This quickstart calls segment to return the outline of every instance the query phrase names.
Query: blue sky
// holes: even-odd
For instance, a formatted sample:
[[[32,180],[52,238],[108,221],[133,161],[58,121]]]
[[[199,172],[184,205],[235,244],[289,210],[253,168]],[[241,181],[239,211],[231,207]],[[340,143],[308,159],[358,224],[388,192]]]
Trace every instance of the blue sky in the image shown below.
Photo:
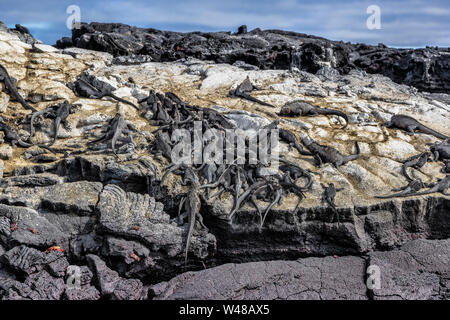
[[[240,24],[247,24],[249,30],[258,27],[262,29],[274,28],[294,31],[321,36],[329,39],[374,44],[381,42],[387,45],[397,47],[422,47],[428,45],[446,47],[450,47],[450,0],[444,0],[382,0],[357,1],[305,0],[282,0],[278,1],[260,0],[202,0],[198,1],[190,0],[136,0],[132,1],[118,0],[41,0],[37,1],[19,0],[0,0],[0,19],[10,27],[17,23],[27,26],[35,37],[51,45],[62,36],[70,36],[71,32],[66,28],[66,19],[70,16],[66,12],[68,5],[78,5],[81,10],[81,20],[87,22],[120,22],[132,25],[177,31],[235,31]],[[381,10],[381,30],[369,30],[366,25],[366,21],[369,16],[366,12],[368,5],[378,5]]]

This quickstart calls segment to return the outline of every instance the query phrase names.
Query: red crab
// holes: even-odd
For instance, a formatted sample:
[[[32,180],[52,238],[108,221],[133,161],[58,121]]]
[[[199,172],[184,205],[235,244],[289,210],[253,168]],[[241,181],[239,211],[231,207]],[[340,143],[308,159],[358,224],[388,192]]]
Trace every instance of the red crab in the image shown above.
[[[28,230],[34,234],[40,233],[38,231],[38,230],[35,229],[31,227],[29,227]]]
[[[130,255],[130,257],[136,261],[137,262],[138,262],[142,259],[138,256],[137,256],[133,251]]]
[[[18,224],[15,222],[14,222],[10,224],[10,231],[13,232],[17,230],[18,228]]]
[[[63,249],[59,246],[53,246],[49,248],[46,251],[46,253],[52,252],[56,251],[63,252]]]

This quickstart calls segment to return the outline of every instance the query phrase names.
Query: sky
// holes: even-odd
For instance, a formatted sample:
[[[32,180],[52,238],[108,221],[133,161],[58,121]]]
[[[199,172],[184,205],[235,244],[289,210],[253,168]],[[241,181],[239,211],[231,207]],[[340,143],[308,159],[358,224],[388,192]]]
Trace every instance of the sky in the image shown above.
[[[77,0],[0,0],[0,20],[12,28],[17,22],[28,27],[35,38],[39,39],[48,44],[53,44],[63,36],[71,36],[71,30],[67,28],[66,22],[70,15],[66,11],[69,6],[76,5],[80,8],[81,22],[118,22],[141,27],[184,32],[193,31],[236,31],[239,25],[246,24],[249,30],[254,28],[269,29],[280,29],[305,33],[336,40],[373,44],[383,43],[393,47],[421,47],[428,46],[450,47],[450,0],[444,0],[358,0],[339,1],[327,0],[282,0],[278,1],[260,0],[181,0]],[[373,20],[373,11],[367,12],[368,6],[378,6],[380,14],[378,19]],[[373,29],[374,21],[379,21],[379,29]],[[370,23],[371,29],[367,26],[368,18]]]

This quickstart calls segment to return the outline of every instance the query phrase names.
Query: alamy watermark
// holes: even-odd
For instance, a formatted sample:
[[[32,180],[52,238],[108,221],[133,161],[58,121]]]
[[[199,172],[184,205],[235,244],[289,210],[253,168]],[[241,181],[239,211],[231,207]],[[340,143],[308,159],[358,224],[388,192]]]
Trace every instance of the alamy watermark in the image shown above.
[[[366,23],[366,25],[369,30],[376,30],[381,29],[381,10],[379,6],[377,5],[371,5],[367,7],[366,13],[371,15],[367,18]]]
[[[71,5],[67,7],[66,12],[69,16],[66,20],[66,27],[70,30],[75,29],[79,29],[81,24],[81,10],[79,6],[75,5]]]
[[[371,265],[367,268],[366,272],[368,276],[366,281],[366,285],[369,290],[377,290],[381,289],[381,270],[379,266],[375,265]]]
[[[228,129],[222,130],[211,128],[202,133],[202,121],[194,121],[194,126],[193,135],[188,129],[174,129],[171,139],[175,145],[172,149],[171,156],[172,163],[189,165],[196,164],[210,164],[214,163],[219,165],[224,163],[229,164],[261,164],[267,167],[261,172],[264,174],[269,174],[278,168],[274,160],[278,160],[278,154],[279,133],[278,129],[262,129],[256,130]]]
[[[76,266],[72,265],[67,268],[66,272],[67,276],[66,281],[66,285],[67,289],[80,289],[81,287],[81,270],[79,266]]]

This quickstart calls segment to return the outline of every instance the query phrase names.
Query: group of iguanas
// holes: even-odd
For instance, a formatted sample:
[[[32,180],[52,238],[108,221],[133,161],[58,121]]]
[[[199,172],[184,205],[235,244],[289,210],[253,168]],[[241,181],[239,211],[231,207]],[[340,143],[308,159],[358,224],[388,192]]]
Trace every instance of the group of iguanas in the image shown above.
[[[170,163],[160,181],[161,186],[170,173],[183,175],[182,184],[189,187],[179,205],[179,224],[188,217],[188,228],[185,252],[185,263],[194,230],[207,230],[201,215],[202,204],[209,200],[229,193],[233,198],[232,206],[229,213],[230,220],[247,202],[254,207],[259,216],[260,227],[262,227],[268,214],[275,205],[281,204],[285,195],[294,194],[298,200],[295,212],[314,182],[311,173],[283,157],[279,157],[279,172],[268,175],[262,173],[263,168],[268,164],[260,162],[249,164],[249,140],[245,141],[247,151],[243,163],[239,162],[217,164],[213,162],[204,162],[200,164],[172,164],[172,151],[177,141],[172,141],[173,133],[175,129],[186,129],[191,135],[195,135],[194,122],[200,122],[202,133],[211,128],[218,129],[226,139],[231,139],[224,134],[227,129],[236,129],[235,125],[223,114],[217,110],[190,105],[172,93],[161,94],[150,90],[149,95],[139,101],[139,107],[130,102],[116,96],[112,93],[113,87],[91,75],[83,74],[69,87],[80,97],[100,99],[107,96],[133,107],[154,126],[159,128],[153,132],[155,137],[148,150],[157,156],[164,156]],[[419,179],[412,179],[407,172],[408,167],[419,169],[430,159],[443,161],[445,165],[442,172],[449,173],[450,149],[448,141],[430,145],[430,151],[408,159],[403,165],[402,172],[410,183],[402,189],[400,193],[380,198],[426,194],[436,192],[445,193],[450,183],[450,174],[433,184],[425,184]],[[294,133],[279,126],[279,118],[262,129],[279,129],[279,138],[288,144],[290,149],[295,148],[301,155],[314,157],[317,167],[328,162],[337,168],[360,157],[360,146],[355,142],[356,154],[345,156],[333,147],[320,144],[305,136],[298,140]],[[55,143],[60,125],[67,126],[67,118],[73,112],[71,104],[66,101],[40,111],[33,108],[20,96],[13,80],[4,67],[0,65],[0,77],[9,93],[25,108],[32,111],[29,140],[34,134],[34,121],[40,116],[54,119],[54,133],[52,141],[49,145],[38,145],[53,151],[50,147]],[[116,144],[118,140],[125,140],[135,146],[131,133],[136,129],[118,112],[108,123],[106,131],[100,138],[90,142],[111,141],[112,152],[117,155]],[[315,106],[303,101],[293,101],[284,105],[278,115],[282,117],[289,117],[327,115],[337,115],[346,121],[344,128],[348,125],[348,116],[341,111]],[[403,129],[410,135],[416,130],[444,139],[447,137],[421,124],[411,117],[396,114],[385,126]],[[260,90],[247,78],[236,89],[229,92],[231,96],[242,98],[270,107],[275,107],[251,96],[252,90]],[[18,144],[23,147],[29,147],[33,144],[24,141],[0,117],[0,130],[5,131],[5,140],[13,145]],[[332,183],[327,186],[322,184],[323,192],[322,200],[330,205],[339,223],[339,217],[333,200],[339,190]],[[227,143],[236,158],[237,137]],[[258,201],[267,203],[266,208],[260,208]],[[424,192],[418,192],[425,186],[430,188]],[[302,187],[297,184],[299,179],[303,180]]]
[[[450,138],[445,138],[447,139],[439,143],[437,142],[429,145],[430,151],[424,152],[409,158],[403,163],[401,171],[404,176],[408,181],[408,185],[401,188],[392,190],[393,191],[402,191],[391,195],[381,196],[377,196],[377,198],[385,198],[403,197],[424,195],[439,192],[445,195],[450,195],[450,193],[445,192],[450,186],[450,172],[449,168],[450,156]],[[443,167],[442,166],[441,172],[446,174],[446,177],[442,179],[438,179],[437,182],[429,184],[424,183],[420,178],[411,178],[408,173],[408,168],[413,168],[417,170],[421,169],[428,161],[437,161],[439,160],[445,163]],[[425,187],[430,188],[427,190],[422,192],[418,192]],[[429,130],[425,126],[425,130]],[[445,137],[445,136],[439,134],[440,136]]]
[[[47,118],[53,119],[53,125],[54,131],[52,140],[48,145],[41,144],[37,144],[38,147],[44,148],[53,153],[57,152],[51,147],[56,141],[61,123],[68,130],[68,124],[67,119],[70,114],[74,112],[73,105],[67,101],[54,105],[52,105],[42,111],[38,111],[27,103],[16,89],[16,80],[9,75],[5,67],[0,64],[0,82],[4,83],[5,90],[26,109],[32,111],[30,122],[30,130],[28,138],[24,141],[0,116],[0,131],[4,132],[5,140],[10,143],[13,147],[17,144],[24,148],[28,148],[34,145],[29,141],[35,135],[35,121],[38,117],[43,116]],[[96,78],[83,73],[73,84],[68,85],[79,97],[93,98],[100,99],[107,96],[112,98],[120,102],[125,103],[139,109],[136,105],[124,99],[118,97],[111,93],[113,88],[106,83],[101,81]],[[108,122],[107,132],[100,138],[90,142],[93,143],[105,140],[111,140],[112,152],[117,155],[115,146],[117,141],[124,139],[120,136],[125,134],[125,140],[135,145],[130,133],[134,128],[122,115],[118,114]]]

